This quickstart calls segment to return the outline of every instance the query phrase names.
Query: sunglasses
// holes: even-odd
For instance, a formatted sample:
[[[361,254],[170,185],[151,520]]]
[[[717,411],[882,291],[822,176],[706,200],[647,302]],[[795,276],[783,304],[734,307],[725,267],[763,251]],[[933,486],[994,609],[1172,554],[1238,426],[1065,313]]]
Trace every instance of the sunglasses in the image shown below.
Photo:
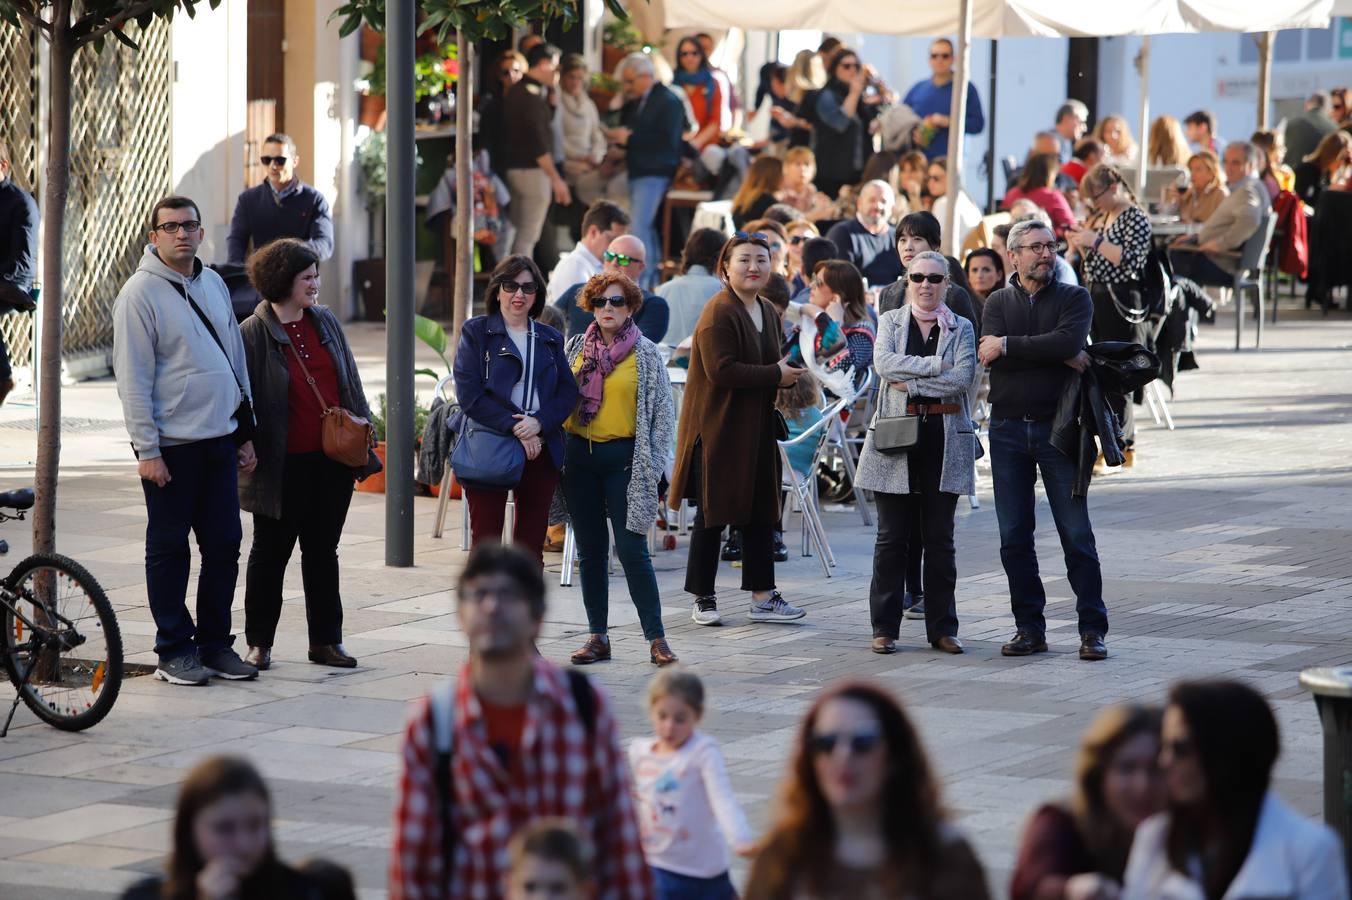
[[[837,68],[842,69],[859,69],[859,63],[855,62],[841,62]]]
[[[640,263],[644,262],[626,254],[618,254],[607,250],[603,255],[604,262],[615,262],[621,267],[627,267],[635,262]]]
[[[702,55],[699,51],[690,50],[680,51],[679,55],[681,58],[690,57],[698,57]]]
[[[851,755],[860,756],[867,754],[881,743],[882,737],[878,731],[857,733],[831,732],[814,734],[809,740],[808,745],[812,755],[827,756],[833,753],[837,745],[842,743],[848,748]]]
[[[155,226],[156,230],[168,235],[174,235],[181,229],[190,234],[198,231],[201,226],[201,222],[194,220],[182,222],[165,222]]]
[[[795,235],[789,238],[791,245],[796,246],[811,239],[813,235],[803,234]]]
[[[617,309],[628,306],[628,300],[622,295],[605,296],[594,298],[593,303],[593,307],[598,309],[608,305],[613,308]]]
[[[768,236],[761,232],[753,232],[737,231],[733,234],[735,238],[744,239],[754,239],[768,242]]]
[[[271,166],[275,164],[279,167],[285,167],[288,161],[288,156],[272,156],[264,155],[260,157],[260,162],[265,166]]]
[[[944,52],[940,52],[938,53],[931,53],[930,56],[931,59],[951,59],[953,54]]]
[[[937,285],[945,281],[947,275],[932,273],[927,274],[923,273],[914,272],[908,274],[909,281],[914,284],[920,284],[926,282]]]
[[[502,282],[499,289],[504,296],[510,296],[517,293],[528,296],[535,295],[539,288],[538,282],[529,281],[525,282]]]

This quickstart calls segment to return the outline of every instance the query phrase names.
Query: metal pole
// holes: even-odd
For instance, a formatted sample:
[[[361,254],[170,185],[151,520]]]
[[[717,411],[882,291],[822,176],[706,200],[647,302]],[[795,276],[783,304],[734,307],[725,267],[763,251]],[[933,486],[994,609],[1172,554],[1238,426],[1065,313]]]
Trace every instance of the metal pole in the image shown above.
[[[988,213],[994,213],[997,208],[997,197],[995,191],[995,175],[997,163],[996,148],[997,82],[999,39],[992,39],[991,47],[987,124],[988,131],[987,172],[988,201],[987,206]]]
[[[462,33],[457,38],[459,69],[456,108],[456,218],[454,224],[455,248],[455,273],[453,303],[453,324],[450,340],[452,360],[459,344],[459,337],[463,324],[472,314],[474,244],[473,239],[473,221],[474,209],[472,171],[472,115],[474,91],[474,59],[475,43]]]
[[[1141,47],[1136,60],[1136,64],[1140,79],[1140,131],[1139,156],[1137,165],[1135,190],[1136,196],[1144,203],[1150,200],[1144,196],[1148,166],[1150,121],[1149,116],[1149,70],[1150,36],[1146,35],[1142,37]]]
[[[1257,126],[1258,130],[1267,130],[1269,126],[1269,113],[1271,90],[1272,43],[1274,36],[1274,32],[1263,32],[1257,39],[1259,59],[1258,80],[1258,105]]]
[[[950,112],[947,175],[948,179],[946,221],[942,222],[942,245],[945,253],[955,255],[960,245],[957,234],[958,220],[958,203],[962,190],[963,148],[965,136],[972,22],[972,0],[961,0],[959,28],[955,53]]]
[[[387,0],[386,11],[387,161],[386,230],[387,355],[386,360],[387,433],[386,466],[386,565],[404,567],[413,565],[413,451],[414,379],[413,346],[415,230],[414,62],[415,18],[414,0]]]

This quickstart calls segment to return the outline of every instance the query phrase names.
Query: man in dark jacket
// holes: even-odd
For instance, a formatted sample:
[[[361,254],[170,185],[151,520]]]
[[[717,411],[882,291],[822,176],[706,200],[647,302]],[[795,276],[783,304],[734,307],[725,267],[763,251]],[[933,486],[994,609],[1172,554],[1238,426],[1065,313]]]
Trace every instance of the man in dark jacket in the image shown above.
[[[289,135],[278,133],[266,137],[259,159],[268,171],[264,182],[241,193],[237,201],[227,242],[228,262],[242,265],[251,251],[280,238],[293,238],[306,242],[322,261],[331,258],[334,250],[334,229],[327,200],[317,189],[302,182],[295,172],[299,159],[295,143]]]
[[[1045,596],[1034,543],[1036,476],[1040,473],[1062,544],[1069,581],[1075,593],[1081,640],[1080,659],[1095,660],[1106,658],[1107,613],[1102,597],[1102,576],[1085,496],[1073,496],[1077,463],[1050,443],[1052,422],[1066,379],[1089,364],[1084,351],[1093,314],[1093,303],[1084,288],[1058,283],[1052,276],[1057,237],[1044,223],[1034,220],[1017,223],[1008,233],[1007,254],[1013,274],[1009,285],[988,296],[983,315],[983,334],[978,349],[979,362],[991,368],[989,400],[992,406],[989,430],[996,507],[1001,537],[1001,557],[1008,579],[1017,633],[1002,649],[1003,656],[1023,656],[1046,651]]]
[[[640,285],[648,291],[656,286],[662,263],[661,237],[656,227],[656,218],[681,158],[682,136],[687,124],[684,103],[671,89],[657,82],[652,61],[643,53],[632,53],[622,61],[617,70],[627,102],[622,115],[624,126],[607,130],[608,139],[625,148],[630,192],[630,211],[633,217],[632,231],[644,244],[650,264],[644,272]]]
[[[620,235],[612,240],[604,253],[603,271],[626,275],[638,284],[646,268],[644,245],[634,235]],[[643,290],[643,302],[634,316],[634,322],[644,336],[654,343],[661,343],[668,329],[670,312],[666,299],[647,290]],[[555,305],[565,317],[567,337],[584,333],[594,319],[592,314],[578,306],[577,298],[586,282],[580,282],[573,285],[561,295]]]
[[[0,140],[0,224],[0,290],[0,317],[11,311],[31,311],[33,307],[30,294],[35,274],[39,219],[37,206],[32,196],[12,180],[8,146]],[[14,387],[11,365],[3,336],[0,332],[0,405]]]
[[[550,92],[557,87],[560,50],[552,45],[542,43],[533,46],[527,56],[528,69],[525,76],[507,91],[504,101],[504,126],[505,134],[502,168],[511,197],[507,213],[516,230],[511,250],[513,254],[532,255],[545,230],[551,202],[567,206],[571,201],[570,190],[555,165],[554,133],[552,127],[554,111],[549,99]],[[557,261],[556,252],[546,268],[552,268]]]

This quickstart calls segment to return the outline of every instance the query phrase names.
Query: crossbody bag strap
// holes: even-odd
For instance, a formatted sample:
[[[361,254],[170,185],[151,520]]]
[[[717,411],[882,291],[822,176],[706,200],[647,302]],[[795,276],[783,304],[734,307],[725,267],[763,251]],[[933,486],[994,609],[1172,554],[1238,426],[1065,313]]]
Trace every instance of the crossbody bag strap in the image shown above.
[[[204,325],[212,338],[225,357],[239,390],[242,399],[247,396],[236,372],[232,361],[213,325],[203,311],[195,302],[187,291],[184,285],[177,282],[171,281],[172,285],[188,303]]]
[[[331,408],[327,403],[318,389],[316,381],[310,373],[302,358],[296,348],[293,342],[288,341],[288,345],[301,368],[307,383],[311,388],[315,395],[319,403],[321,410],[326,411]]]
[[[524,412],[528,415],[534,415],[531,402],[535,386],[534,381],[534,360],[536,349],[536,340],[535,321],[531,320],[528,327],[527,347],[525,361],[525,378],[522,407]]]

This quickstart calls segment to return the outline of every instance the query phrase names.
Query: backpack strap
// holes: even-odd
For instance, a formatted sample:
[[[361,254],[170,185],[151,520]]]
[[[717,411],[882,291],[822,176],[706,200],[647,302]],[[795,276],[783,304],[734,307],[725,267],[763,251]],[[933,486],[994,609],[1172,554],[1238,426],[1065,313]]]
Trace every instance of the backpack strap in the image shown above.
[[[443,883],[448,897],[453,858],[454,844],[452,828],[452,817],[454,802],[451,769],[453,754],[453,726],[455,703],[455,685],[448,679],[434,689],[429,696],[434,754],[434,775],[441,828],[443,868]]]
[[[570,667],[564,669],[569,682],[569,688],[588,737],[593,737],[595,732],[596,708],[596,695],[588,677],[574,668]]]

